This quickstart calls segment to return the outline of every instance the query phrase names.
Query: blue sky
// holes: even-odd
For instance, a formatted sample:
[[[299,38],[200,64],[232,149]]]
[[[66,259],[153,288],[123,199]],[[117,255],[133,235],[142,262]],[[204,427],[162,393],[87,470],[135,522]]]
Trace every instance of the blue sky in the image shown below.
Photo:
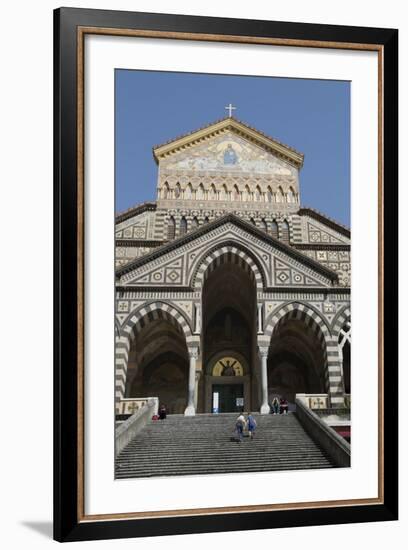
[[[350,226],[350,82],[294,79],[125,70],[117,69],[115,81],[115,108],[116,212],[120,212],[138,203],[156,199],[157,166],[152,155],[152,147],[211,123],[226,116],[225,106],[232,102],[237,108],[233,114],[237,118],[303,153],[306,159],[300,174],[301,205],[317,209],[346,225]]]

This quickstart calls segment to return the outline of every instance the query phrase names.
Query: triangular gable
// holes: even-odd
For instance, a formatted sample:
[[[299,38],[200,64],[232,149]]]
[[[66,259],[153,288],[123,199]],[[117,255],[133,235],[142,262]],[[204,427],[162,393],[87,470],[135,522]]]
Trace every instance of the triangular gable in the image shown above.
[[[319,244],[350,244],[350,229],[334,220],[315,210],[310,208],[301,208],[298,213],[301,217],[304,233],[304,243]]]
[[[280,158],[274,153],[247,139],[244,135],[226,129],[204,140],[199,140],[190,146],[178,149],[160,161],[160,169],[162,174],[169,178],[174,172],[179,176],[185,173],[194,178],[194,173],[200,173],[204,171],[208,175],[216,174],[218,181],[222,183],[222,177],[237,176],[241,173],[249,175],[262,176],[278,182],[297,185],[297,179],[298,169],[285,159]]]
[[[229,245],[248,252],[256,261],[265,279],[264,284],[268,287],[327,287],[337,280],[337,275],[301,253],[265,234],[265,233],[233,215],[229,214],[195,230],[171,243],[165,245],[117,270],[117,285],[143,287],[191,287],[193,276],[209,250],[208,242],[211,242],[211,251]]]
[[[174,154],[208,139],[211,136],[215,136],[223,132],[228,131],[232,132],[255,144],[265,150],[271,153],[276,157],[280,158],[299,169],[303,166],[304,155],[294,149],[232,117],[227,117],[198,130],[179,137],[166,143],[153,148],[153,154],[157,163],[170,155]]]

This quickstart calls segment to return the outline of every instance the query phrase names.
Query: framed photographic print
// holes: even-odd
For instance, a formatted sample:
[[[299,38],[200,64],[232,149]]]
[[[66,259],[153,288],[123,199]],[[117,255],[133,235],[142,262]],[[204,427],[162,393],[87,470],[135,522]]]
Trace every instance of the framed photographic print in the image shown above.
[[[55,212],[54,537],[60,541],[146,536],[397,519],[397,30],[62,8],[54,16]]]

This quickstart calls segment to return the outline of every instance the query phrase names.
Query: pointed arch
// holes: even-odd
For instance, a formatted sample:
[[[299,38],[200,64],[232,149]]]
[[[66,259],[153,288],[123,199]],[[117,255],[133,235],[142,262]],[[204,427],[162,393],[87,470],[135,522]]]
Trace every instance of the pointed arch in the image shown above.
[[[290,242],[290,229],[289,224],[287,220],[284,220],[281,225],[281,241],[285,243],[285,244],[289,244]]]
[[[255,201],[260,202],[261,202],[262,198],[262,195],[261,190],[259,186],[257,186],[255,192]]]
[[[284,201],[284,194],[283,190],[281,186],[279,186],[276,195],[276,202],[279,203],[283,203]]]
[[[217,192],[216,188],[214,184],[211,184],[209,192],[209,199],[212,200],[216,200],[217,198]]]
[[[273,202],[273,195],[272,190],[270,186],[268,186],[266,193],[266,201],[269,202]]]
[[[223,184],[223,185],[221,189],[220,198],[223,200],[228,200],[228,189],[226,185],[227,184]]]
[[[184,334],[187,345],[195,340],[189,321],[183,313],[167,302],[160,301],[142,305],[130,315],[122,327],[119,336],[116,337],[115,348],[115,399],[119,400],[124,397],[125,393],[128,361],[131,342],[134,340],[136,335],[141,331],[148,321],[160,319],[165,320],[173,324],[178,331]]]
[[[174,198],[176,199],[181,198],[181,187],[179,182],[178,181],[174,189]]]
[[[244,190],[242,196],[242,200],[246,202],[248,202],[251,200],[251,196],[250,189],[248,185],[247,184],[244,188]]]
[[[252,256],[252,253],[243,247],[239,247],[234,244],[218,244],[212,251],[204,253],[202,257],[198,260],[191,279],[190,285],[196,289],[202,289],[207,276],[219,265],[226,263],[237,263],[250,274],[256,285],[257,290],[261,291],[265,285],[266,278],[264,273],[256,258]]]
[[[165,181],[165,182],[162,189],[162,198],[165,199],[169,198],[170,190],[169,185],[167,181]]]
[[[180,235],[184,235],[187,231],[187,221],[185,217],[184,216],[180,219],[179,234]]]
[[[192,199],[193,197],[193,190],[190,181],[186,187],[184,194],[184,198],[187,199]]]
[[[241,199],[241,197],[239,189],[237,185],[235,184],[233,188],[233,200],[236,201],[240,201]]]
[[[198,187],[196,196],[198,200],[203,200],[205,197],[205,191],[204,186],[201,182],[200,185]]]
[[[294,190],[292,186],[290,186],[287,195],[287,202],[290,203],[296,203],[296,195]]]
[[[261,227],[266,233],[268,230],[268,226],[266,220],[263,218],[261,221]]]
[[[280,238],[279,237],[279,229],[276,220],[272,220],[271,225],[270,232],[272,237],[276,239]]]
[[[260,339],[263,347],[268,348],[269,368],[275,368],[278,374],[272,381],[272,387],[280,386],[280,381],[279,369],[283,369],[280,362],[288,369],[288,381],[293,375],[293,385],[288,387],[287,391],[295,394],[299,391],[304,392],[310,383],[313,387],[312,392],[331,391],[329,360],[332,350],[329,327],[319,311],[304,302],[290,302],[277,307],[266,320],[264,334]],[[293,347],[297,341],[299,337],[295,355]],[[306,381],[304,372],[308,372]],[[303,372],[303,376],[298,375]],[[292,395],[293,400],[296,395]]]
[[[318,310],[302,302],[292,302],[279,306],[274,310],[265,321],[264,337],[270,339],[275,328],[278,324],[286,315],[288,319],[299,319],[306,322],[306,324],[312,325],[319,328],[319,329],[326,339],[330,339],[330,330],[327,323]]]
[[[175,238],[175,234],[176,224],[175,220],[173,216],[170,216],[169,220],[168,218],[167,229],[167,240],[172,240]]]
[[[338,338],[339,336],[340,331],[346,322],[351,320],[351,314],[350,307],[347,305],[337,313],[332,322],[332,332],[334,336]]]

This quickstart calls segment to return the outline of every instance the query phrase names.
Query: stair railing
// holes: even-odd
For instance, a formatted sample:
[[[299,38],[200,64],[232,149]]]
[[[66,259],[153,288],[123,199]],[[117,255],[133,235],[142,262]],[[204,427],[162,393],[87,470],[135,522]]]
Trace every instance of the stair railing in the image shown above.
[[[115,431],[115,453],[116,457],[120,452],[151,419],[158,409],[158,397],[152,397],[147,399],[145,404],[141,407],[125,421],[118,426]]]
[[[296,398],[296,415],[299,421],[305,430],[315,442],[322,448],[338,467],[350,467],[351,448],[349,443],[327,424],[312,410],[307,407],[300,399]]]

